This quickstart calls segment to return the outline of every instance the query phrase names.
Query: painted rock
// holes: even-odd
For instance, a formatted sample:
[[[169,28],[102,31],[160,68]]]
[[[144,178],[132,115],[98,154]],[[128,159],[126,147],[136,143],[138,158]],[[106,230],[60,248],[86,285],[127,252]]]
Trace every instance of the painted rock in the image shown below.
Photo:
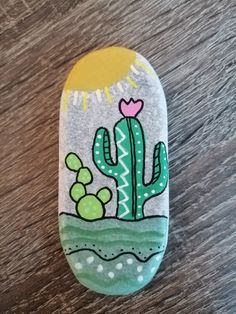
[[[134,51],[119,47],[111,47],[95,51],[82,58],[72,69],[67,78],[61,98],[60,121],[59,202],[59,226],[61,243],[68,262],[74,274],[81,284],[99,293],[110,295],[124,295],[137,291],[150,282],[160,266],[167,245],[169,204],[168,195],[167,127],[167,116],[165,96],[158,77],[146,59]]]

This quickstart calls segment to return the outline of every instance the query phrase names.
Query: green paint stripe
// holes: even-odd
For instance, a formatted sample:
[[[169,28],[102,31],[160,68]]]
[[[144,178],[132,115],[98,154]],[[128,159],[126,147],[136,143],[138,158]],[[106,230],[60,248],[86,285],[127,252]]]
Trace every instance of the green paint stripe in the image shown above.
[[[147,238],[152,238],[152,237],[156,238],[161,237],[165,237],[165,232],[161,233],[162,232],[148,231],[138,231],[123,229],[119,229],[119,231],[116,235],[113,231],[118,231],[117,229],[110,228],[101,230],[86,230],[76,227],[75,227],[68,226],[61,229],[60,230],[60,231],[62,235],[75,232],[76,233],[80,235],[96,238],[96,239],[102,236],[108,235],[114,237],[117,235],[118,237],[122,238],[123,235],[128,236],[137,237],[137,240],[140,240],[140,237],[143,237],[144,234]]]

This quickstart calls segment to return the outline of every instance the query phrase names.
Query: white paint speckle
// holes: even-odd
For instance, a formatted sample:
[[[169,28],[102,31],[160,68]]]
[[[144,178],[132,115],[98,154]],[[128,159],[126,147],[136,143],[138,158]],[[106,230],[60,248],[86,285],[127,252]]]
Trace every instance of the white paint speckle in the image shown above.
[[[123,265],[122,263],[119,263],[114,267],[118,270],[122,269]]]
[[[139,135],[139,132],[136,132],[136,135]]]
[[[141,205],[138,205],[138,208],[141,208]]]
[[[140,264],[137,268],[137,271],[140,272],[141,272],[143,268]]]
[[[114,273],[113,272],[109,272],[108,275],[112,280],[114,277]]]
[[[140,172],[142,171],[137,171],[138,174],[142,173]]]
[[[105,169],[105,166],[101,166],[101,169]]]
[[[95,146],[99,147],[101,145],[98,143],[96,143]]]
[[[119,173],[114,173],[115,176],[119,175],[117,174]]]
[[[147,197],[148,195],[148,193],[144,193],[144,196]]]
[[[133,265],[133,259],[132,258],[128,258],[127,260],[127,264],[131,265],[132,263]]]
[[[140,144],[142,142],[138,141],[137,140],[137,144]]]
[[[139,127],[137,126],[139,125],[134,125],[135,128]]]
[[[136,185],[139,187],[142,185],[139,183]]]
[[[83,267],[84,266],[80,263],[78,261],[75,265],[75,267],[77,270],[81,270]]]
[[[139,162],[141,162],[141,159],[136,160]]]
[[[151,193],[154,194],[155,192],[155,190],[151,190]]]
[[[99,153],[99,151],[94,152],[98,155]]]
[[[100,139],[103,137],[100,135],[96,136]]]
[[[94,259],[94,258],[95,257],[91,256],[86,259],[88,264],[89,264],[93,263]]]
[[[139,155],[142,151],[140,150],[138,150]]]
[[[107,171],[110,173],[112,173],[112,170]]]
[[[163,176],[164,179],[166,179],[166,176]]]
[[[166,169],[166,166],[162,167],[165,169]]]
[[[138,196],[139,200],[141,197],[139,194]]]
[[[100,263],[97,267],[97,272],[102,272],[103,271],[103,267]]]
[[[143,276],[141,275],[138,276],[138,281],[141,282],[143,281]]]
[[[158,185],[163,186],[163,183],[162,182]]]
[[[101,160],[97,160],[97,163],[100,164],[101,162]]]
[[[156,270],[156,268],[154,267],[151,268],[151,273],[154,273]]]

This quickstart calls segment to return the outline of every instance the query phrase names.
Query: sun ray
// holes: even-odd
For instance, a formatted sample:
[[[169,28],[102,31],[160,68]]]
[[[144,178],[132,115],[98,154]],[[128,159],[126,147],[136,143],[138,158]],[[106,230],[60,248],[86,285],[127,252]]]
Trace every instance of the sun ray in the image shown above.
[[[109,89],[107,86],[104,88],[105,94],[109,104],[112,104],[112,97],[110,93]]]
[[[121,93],[125,92],[124,91],[123,87],[120,81],[119,83],[118,81],[117,86],[118,88]]]
[[[152,69],[142,62],[137,58],[136,57],[135,63],[140,67],[148,74],[154,74],[154,71]]]
[[[82,103],[83,111],[86,112],[87,110],[87,92],[82,92]]]
[[[130,67],[133,72],[137,75],[139,75],[139,71],[136,69],[134,65],[130,65],[132,66]]]
[[[103,102],[102,101],[102,98],[101,91],[102,90],[98,89],[96,91],[96,96],[99,103]]]
[[[78,101],[79,92],[77,91],[75,91],[73,97],[73,106],[76,106]]]
[[[132,87],[137,88],[138,88],[138,86],[134,80],[129,76],[126,77],[126,78],[128,82]]]
[[[66,112],[68,108],[69,96],[69,92],[68,90],[64,90],[62,94],[61,103],[62,107],[64,112]]]
[[[119,91],[123,93],[124,91],[124,90],[121,83],[119,82],[118,81],[117,86],[119,90]]]

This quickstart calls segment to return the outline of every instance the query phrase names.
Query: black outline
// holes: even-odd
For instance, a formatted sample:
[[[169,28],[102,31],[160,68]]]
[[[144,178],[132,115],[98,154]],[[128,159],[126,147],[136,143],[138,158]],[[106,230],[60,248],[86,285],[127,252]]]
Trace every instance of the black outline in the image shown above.
[[[136,220],[130,220],[114,217],[116,216],[105,216],[104,218],[100,218],[92,220],[85,219],[75,214],[67,212],[60,212],[59,215],[60,216],[64,215],[71,216],[75,218],[80,219],[87,222],[94,222],[102,220],[107,220],[111,219],[126,222],[133,222],[133,223],[152,218],[161,218],[170,219],[167,216],[163,215],[156,215],[144,216],[143,218]]]
[[[125,119],[126,118],[135,118],[142,110],[144,106],[144,101],[141,99],[139,99],[135,100],[131,97],[128,102],[123,98],[121,98],[118,105],[119,111]],[[141,101],[142,104],[140,108],[134,116],[124,116],[124,115],[121,110],[121,103],[123,100],[128,107],[130,102],[131,102],[135,103],[139,101]]]
[[[81,249],[75,250],[71,252],[67,253],[64,254],[66,255],[70,255],[74,253],[76,253],[82,251],[88,251],[92,252],[100,258],[105,261],[110,261],[114,260],[123,255],[125,255],[129,254],[133,256],[139,261],[145,263],[154,256],[165,252],[165,250],[164,250],[157,252],[153,253],[147,258],[143,260],[137,256],[132,252],[124,252],[117,255],[116,256],[109,259],[106,259],[99,255],[96,251],[92,249],[87,249]]]

